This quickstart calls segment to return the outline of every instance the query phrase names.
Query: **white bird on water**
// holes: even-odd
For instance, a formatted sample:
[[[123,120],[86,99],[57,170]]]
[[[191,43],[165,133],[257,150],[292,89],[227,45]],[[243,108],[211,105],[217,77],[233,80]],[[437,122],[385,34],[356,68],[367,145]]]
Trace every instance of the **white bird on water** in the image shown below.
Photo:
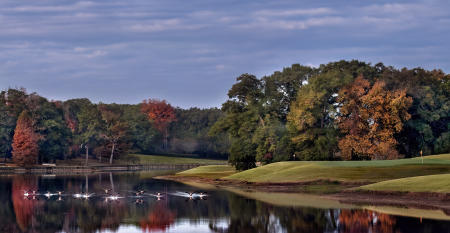
[[[122,197],[117,194],[114,195],[111,195],[105,198],[106,201],[109,201],[107,200],[112,201],[116,201],[122,198],[124,197]]]
[[[58,194],[50,193],[48,190],[46,194],[43,195],[45,196],[49,199],[50,198],[55,195],[56,195]]]

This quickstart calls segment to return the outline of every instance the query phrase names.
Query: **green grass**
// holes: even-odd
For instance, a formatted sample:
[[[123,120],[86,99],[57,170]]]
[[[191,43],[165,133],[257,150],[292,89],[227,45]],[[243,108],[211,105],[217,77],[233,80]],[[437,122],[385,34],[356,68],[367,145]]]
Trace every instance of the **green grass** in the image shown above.
[[[376,183],[359,187],[358,189],[366,190],[379,191],[392,191],[415,192],[430,192],[431,189],[434,192],[446,193],[450,193],[450,174],[442,174],[438,175],[421,176],[406,178],[390,180]]]
[[[177,156],[169,155],[165,156],[161,155],[151,155],[135,154],[130,155],[138,158],[141,164],[203,164],[207,165],[212,164],[227,164],[226,160],[205,159],[193,156]]]
[[[362,182],[377,182],[386,180],[417,176],[450,173],[450,153],[445,155],[427,156],[423,158],[423,165],[421,158],[393,160],[367,161],[302,161],[280,162],[267,165],[241,172],[225,177],[225,179],[234,179],[252,182],[298,182],[320,180],[324,180]]]
[[[207,166],[202,166],[178,173],[176,174],[180,176],[193,177],[201,177],[215,179],[220,178],[234,174],[236,171],[232,166],[226,165],[211,165]]]

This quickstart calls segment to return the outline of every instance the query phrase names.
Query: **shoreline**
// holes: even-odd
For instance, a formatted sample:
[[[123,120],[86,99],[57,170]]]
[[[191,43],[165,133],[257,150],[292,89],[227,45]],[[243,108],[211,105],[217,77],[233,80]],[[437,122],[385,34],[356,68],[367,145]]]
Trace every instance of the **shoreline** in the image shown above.
[[[366,184],[368,182],[341,182],[326,180],[307,181],[303,182],[269,183],[258,182],[258,183],[243,181],[194,177],[171,175],[165,176],[157,176],[156,179],[170,180],[185,183],[198,183],[203,185],[207,184],[218,188],[229,189],[238,189],[247,192],[254,192],[281,193],[316,195],[321,198],[337,201],[342,204],[361,205],[387,206],[400,207],[411,207],[430,210],[442,210],[446,215],[450,216],[450,193],[420,192],[381,191],[352,190],[351,188]],[[337,185],[342,189],[329,193],[318,193],[304,192],[305,188],[315,185],[328,186]]]
[[[17,174],[75,174],[90,173],[103,172],[136,171],[161,170],[185,170],[201,166],[204,164],[134,164],[132,165],[105,165],[83,166],[76,165],[52,166],[44,166],[22,167],[0,167],[0,175]]]

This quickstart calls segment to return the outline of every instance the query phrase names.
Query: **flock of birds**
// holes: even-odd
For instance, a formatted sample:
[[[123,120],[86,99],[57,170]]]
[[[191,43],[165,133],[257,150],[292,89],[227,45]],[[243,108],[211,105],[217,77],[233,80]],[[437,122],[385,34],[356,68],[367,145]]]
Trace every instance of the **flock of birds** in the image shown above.
[[[66,194],[62,191],[58,191],[55,193],[48,191],[44,193],[39,193],[35,190],[24,190],[23,196],[27,199],[31,199],[36,200],[39,196],[43,196],[49,199],[53,197],[58,197],[57,201],[62,201],[64,196],[71,196],[76,199],[82,199],[87,200],[92,197],[96,196],[97,197],[104,198],[105,202],[113,201],[117,201],[124,198],[133,198],[137,200],[135,202],[139,204],[144,202],[144,198],[148,198],[155,197],[158,201],[164,199],[168,195],[177,196],[187,198],[187,200],[205,200],[207,196],[208,196],[206,192],[182,192],[178,191],[173,193],[159,193],[161,192],[153,193],[148,193],[144,190],[132,191],[128,191],[129,195],[124,196],[112,191],[112,189],[104,189],[104,194],[99,195],[94,193],[83,193]]]

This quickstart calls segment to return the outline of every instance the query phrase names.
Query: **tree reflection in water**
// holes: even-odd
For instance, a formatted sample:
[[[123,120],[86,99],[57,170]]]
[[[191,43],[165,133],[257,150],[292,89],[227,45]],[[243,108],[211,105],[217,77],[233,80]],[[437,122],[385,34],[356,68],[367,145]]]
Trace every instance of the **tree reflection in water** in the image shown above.
[[[37,190],[37,178],[34,176],[23,176],[14,176],[12,184],[12,201],[15,215],[17,224],[21,230],[25,232],[32,223],[33,221],[34,210],[36,205],[38,201],[32,197],[24,197],[24,191],[29,192],[29,190]]]
[[[195,227],[201,226],[218,233],[238,233],[242,232],[255,233],[298,232],[321,233],[325,232],[344,233],[365,232],[380,233],[431,232],[450,233],[450,221],[443,221],[394,216],[365,210],[325,209],[298,207],[278,207],[252,199],[245,198],[230,192],[221,190],[208,190],[209,198],[206,200],[187,200],[181,197],[171,196],[160,202],[154,197],[144,198],[143,202],[136,204],[135,198],[130,197],[114,201],[105,202],[104,189],[114,190],[124,196],[131,190],[146,189],[149,194],[164,191],[170,192],[185,191],[198,191],[197,188],[174,182],[143,178],[136,173],[125,173],[123,174],[99,174],[84,176],[30,176],[26,175],[0,176],[0,232],[14,233],[19,232],[41,232],[45,233],[62,232],[92,232],[119,231],[123,225],[147,232],[176,230],[178,223],[189,230],[194,231]],[[59,202],[57,197],[48,198],[42,197],[38,200],[31,198],[24,198],[24,191],[32,189],[42,192],[64,190],[66,195]],[[87,200],[73,198],[70,194],[88,191],[98,194]]]
[[[143,232],[165,231],[175,222],[175,218],[176,216],[175,212],[167,208],[167,204],[164,202],[157,202],[157,204],[149,211],[148,216],[140,221],[140,225]]]
[[[386,214],[382,214],[371,211],[365,210],[342,210],[339,216],[340,232],[345,233],[358,233],[362,232],[383,233],[401,233],[401,230],[395,230],[396,225],[396,221],[395,217]]]

